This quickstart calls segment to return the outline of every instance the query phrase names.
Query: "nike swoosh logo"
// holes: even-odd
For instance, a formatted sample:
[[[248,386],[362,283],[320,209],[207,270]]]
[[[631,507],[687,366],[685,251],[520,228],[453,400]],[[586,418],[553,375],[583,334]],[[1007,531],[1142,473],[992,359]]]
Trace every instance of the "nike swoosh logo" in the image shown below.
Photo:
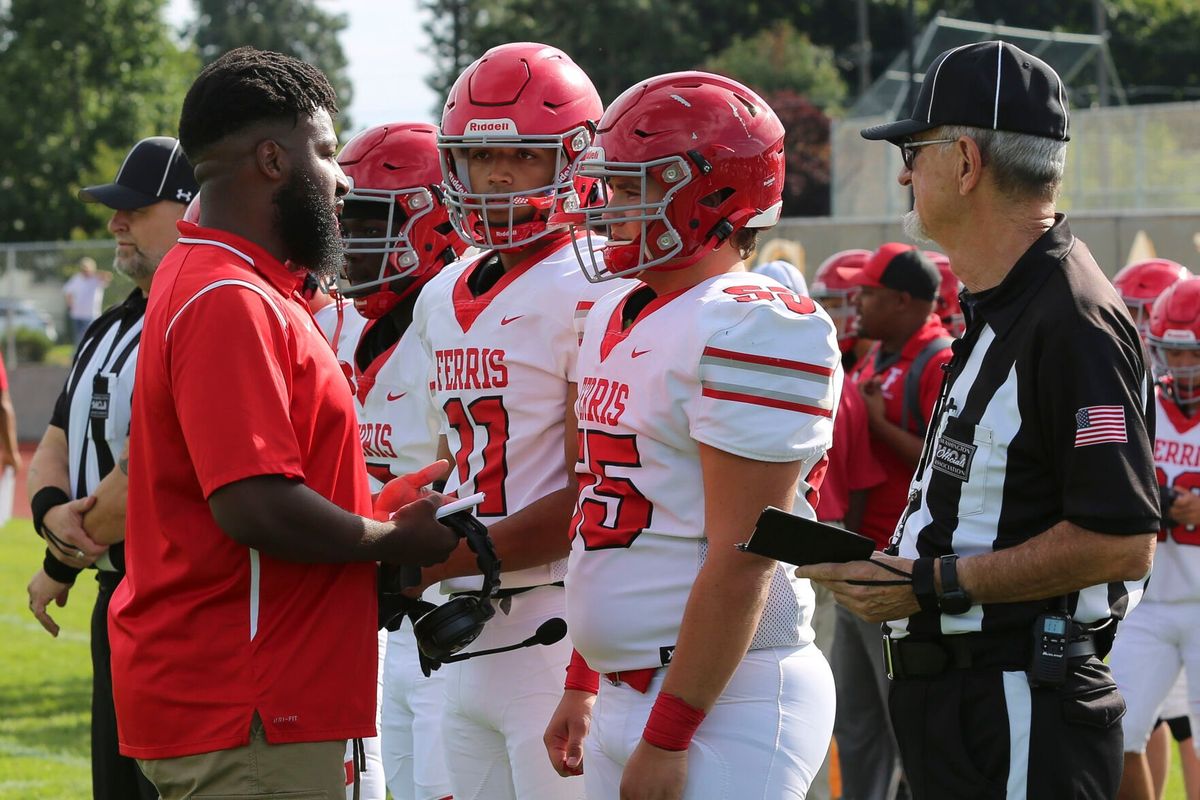
[[[503,326],[520,319],[526,315],[518,315],[513,317],[505,317],[502,319],[500,324]]]
[[[631,358],[636,358],[650,352],[650,349],[642,350],[638,351],[635,347],[631,354]]]
[[[387,401],[393,401],[398,400],[405,396],[408,392],[402,392],[394,395],[389,392],[386,397]]]

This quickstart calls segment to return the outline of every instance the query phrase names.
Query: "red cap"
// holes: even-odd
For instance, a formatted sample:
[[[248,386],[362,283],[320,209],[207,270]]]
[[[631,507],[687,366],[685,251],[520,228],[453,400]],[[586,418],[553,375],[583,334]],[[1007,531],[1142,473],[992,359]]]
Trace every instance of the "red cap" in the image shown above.
[[[875,251],[861,268],[839,267],[836,272],[842,279],[860,286],[881,287],[907,292],[917,298],[931,301],[936,298],[941,281],[941,276],[937,266],[914,246],[903,243],[893,242],[885,244]]]

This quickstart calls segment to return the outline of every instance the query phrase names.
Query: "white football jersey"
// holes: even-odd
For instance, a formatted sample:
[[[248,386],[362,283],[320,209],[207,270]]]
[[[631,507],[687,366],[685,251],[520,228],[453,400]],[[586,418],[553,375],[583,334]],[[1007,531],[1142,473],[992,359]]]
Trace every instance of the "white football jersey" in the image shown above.
[[[442,270],[423,290],[414,309],[413,328],[419,331],[433,368],[433,395],[455,464],[445,490],[463,496],[483,491],[487,499],[473,512],[487,526],[568,485],[564,437],[567,394],[579,346],[575,318],[577,307],[613,290],[613,286],[593,285],[582,275],[570,238],[506,272],[489,290],[475,298],[466,281],[491,253],[460,261]],[[551,564],[501,574],[504,589],[535,586],[563,580],[566,559]],[[477,576],[443,581],[444,593],[481,589],[482,579]]]
[[[363,336],[369,333],[377,321],[369,320],[354,339],[343,337],[338,359],[350,382],[355,395],[361,442],[367,465],[372,493],[378,492],[391,477],[404,475],[428,465],[436,459],[439,423],[430,394],[430,365],[416,331],[411,325],[391,349],[381,354],[364,370],[358,367],[354,354]]]
[[[592,668],[602,672],[658,667],[670,662],[690,591],[707,554],[703,484],[698,443],[761,462],[802,462],[800,478],[820,483],[842,379],[835,328],[823,309],[762,274],[738,272],[713,277],[679,294],[654,299],[630,328],[622,330],[622,308],[630,290],[620,291],[597,302],[586,317],[578,365],[579,487],[567,583],[567,619],[574,645]],[[813,594],[808,581],[795,578],[790,566],[778,563],[752,648],[810,643]],[[793,513],[816,518],[806,496],[810,487],[802,484]]]
[[[1158,386],[1156,393],[1155,465],[1159,483],[1184,492],[1200,493],[1200,416],[1187,418]],[[1146,601],[1171,602],[1200,601],[1200,527],[1177,525],[1169,530],[1160,531],[1151,578],[1145,596]]]
[[[367,320],[361,316],[351,303],[344,301],[335,301],[324,306],[316,311],[313,316],[324,338],[329,342],[336,353],[340,353],[345,346],[354,347],[357,343]]]

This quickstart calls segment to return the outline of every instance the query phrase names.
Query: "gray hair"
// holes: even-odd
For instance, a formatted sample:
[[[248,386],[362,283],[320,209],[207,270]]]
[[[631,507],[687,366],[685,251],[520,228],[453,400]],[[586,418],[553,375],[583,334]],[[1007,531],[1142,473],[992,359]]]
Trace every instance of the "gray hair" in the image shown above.
[[[950,138],[969,137],[976,142],[998,188],[1004,193],[1012,196],[1056,201],[1060,190],[1066,162],[1066,143],[1050,138],[1026,134],[964,126],[947,125],[941,128],[941,137]]]

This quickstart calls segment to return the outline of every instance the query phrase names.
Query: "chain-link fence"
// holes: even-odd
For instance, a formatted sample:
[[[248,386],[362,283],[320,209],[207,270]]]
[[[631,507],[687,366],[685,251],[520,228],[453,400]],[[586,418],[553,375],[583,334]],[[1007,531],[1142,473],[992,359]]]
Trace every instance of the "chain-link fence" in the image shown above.
[[[1200,210],[1200,102],[1190,102],[1087,109],[1073,112],[1063,192],[1059,207],[1065,211]],[[895,217],[910,209],[910,192],[895,181],[901,167],[900,149],[861,139],[860,129],[887,120],[883,116],[835,121],[831,134],[832,156],[832,205],[834,217]]]
[[[69,358],[72,332],[63,285],[77,270],[81,258],[92,258],[101,270],[111,273],[114,245],[112,240],[58,242],[0,243],[0,268],[4,269],[0,281],[0,333],[5,361],[10,368],[23,363],[41,362],[58,354]],[[115,273],[105,292],[103,306],[107,307],[123,299],[133,289],[133,284],[123,276]]]

